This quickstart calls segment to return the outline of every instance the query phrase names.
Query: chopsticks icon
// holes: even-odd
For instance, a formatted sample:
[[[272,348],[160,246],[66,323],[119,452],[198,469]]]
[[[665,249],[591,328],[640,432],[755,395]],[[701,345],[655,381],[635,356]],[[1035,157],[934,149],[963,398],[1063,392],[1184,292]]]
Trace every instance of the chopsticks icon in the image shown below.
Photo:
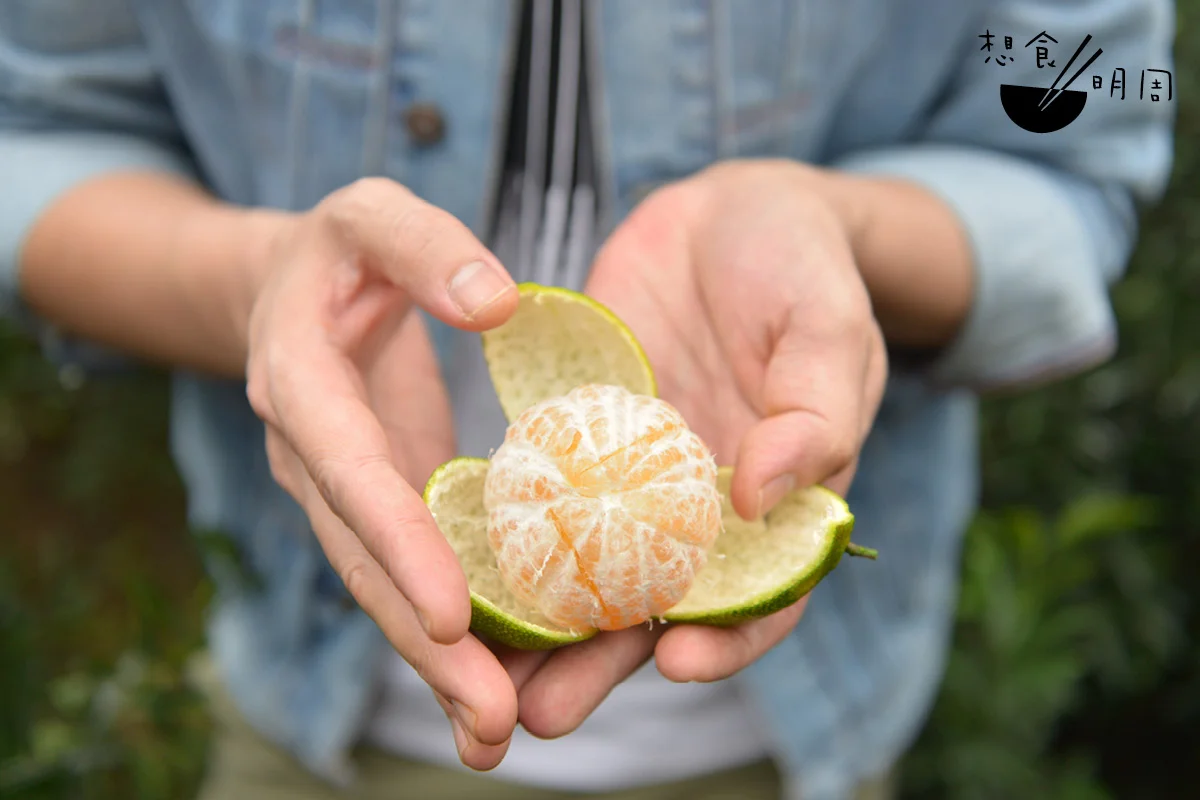
[[[1092,36],[1088,33],[1071,58],[1064,66],[1052,84],[1043,96],[1038,105],[1039,111],[1044,110],[1073,83],[1103,52],[1102,48],[1097,50],[1070,78],[1059,90],[1055,88],[1064,75],[1091,40]]]

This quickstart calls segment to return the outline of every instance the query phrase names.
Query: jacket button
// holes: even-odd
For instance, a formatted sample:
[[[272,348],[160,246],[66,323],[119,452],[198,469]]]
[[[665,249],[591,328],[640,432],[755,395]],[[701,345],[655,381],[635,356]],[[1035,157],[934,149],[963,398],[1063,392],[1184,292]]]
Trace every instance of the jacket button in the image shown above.
[[[408,131],[414,142],[421,145],[430,145],[438,143],[445,137],[445,121],[442,113],[438,107],[432,103],[422,102],[411,105],[404,113],[404,121]]]

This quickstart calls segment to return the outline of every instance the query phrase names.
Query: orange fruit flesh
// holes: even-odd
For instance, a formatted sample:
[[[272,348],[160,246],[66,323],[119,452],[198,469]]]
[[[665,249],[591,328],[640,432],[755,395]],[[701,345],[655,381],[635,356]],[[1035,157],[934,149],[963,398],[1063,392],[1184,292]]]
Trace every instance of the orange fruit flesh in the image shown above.
[[[716,462],[669,403],[612,386],[590,385],[530,407],[510,426],[503,444],[492,457],[483,498],[489,514],[488,536],[502,579],[512,593],[557,624],[575,630],[620,630],[660,615],[684,598],[721,529],[721,500],[716,488]]]

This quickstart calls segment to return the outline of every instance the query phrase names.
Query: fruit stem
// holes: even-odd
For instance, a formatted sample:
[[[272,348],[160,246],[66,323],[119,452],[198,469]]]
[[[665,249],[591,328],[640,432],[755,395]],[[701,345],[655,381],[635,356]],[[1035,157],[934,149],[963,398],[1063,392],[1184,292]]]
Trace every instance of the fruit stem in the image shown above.
[[[878,556],[878,551],[874,549],[858,545],[851,542],[845,548],[845,553],[851,556],[869,558],[867,559],[876,560]]]

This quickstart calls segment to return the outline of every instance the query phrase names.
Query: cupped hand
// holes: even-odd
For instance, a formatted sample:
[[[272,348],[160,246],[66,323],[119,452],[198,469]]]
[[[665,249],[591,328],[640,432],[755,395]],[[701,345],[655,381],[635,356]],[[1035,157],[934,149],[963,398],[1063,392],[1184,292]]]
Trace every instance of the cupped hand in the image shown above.
[[[446,390],[417,306],[458,329],[481,331],[502,324],[517,308],[515,285],[493,255],[453,216],[425,203],[400,186],[384,179],[365,179],[334,193],[307,213],[284,218],[263,247],[248,334],[247,391],[254,410],[266,425],[266,444],[273,477],[301,504],[327,557],[358,604],[378,625],[392,645],[432,688],[453,723],[464,763],[484,770],[499,763],[517,721],[517,697],[512,678],[489,648],[468,632],[471,613],[468,585],[460,565],[422,500],[421,491],[431,471],[456,453]]]
[[[748,520],[768,510],[793,487],[821,483],[844,495],[852,479],[860,448],[871,427],[883,393],[887,370],[884,342],[853,255],[856,222],[845,206],[846,196],[832,191],[836,177],[792,162],[726,162],[650,195],[613,233],[596,258],[587,289],[627,323],[643,345],[657,375],[661,397],[676,406],[713,451],[719,464],[734,465],[731,499],[737,513]],[[601,635],[550,655],[508,654],[505,659],[529,675],[519,693],[520,722],[537,736],[556,737],[575,729],[616,686],[653,655],[660,673],[674,681],[713,681],[729,677],[762,656],[799,622],[805,599],[773,615],[729,629],[690,625],[641,627]]]

